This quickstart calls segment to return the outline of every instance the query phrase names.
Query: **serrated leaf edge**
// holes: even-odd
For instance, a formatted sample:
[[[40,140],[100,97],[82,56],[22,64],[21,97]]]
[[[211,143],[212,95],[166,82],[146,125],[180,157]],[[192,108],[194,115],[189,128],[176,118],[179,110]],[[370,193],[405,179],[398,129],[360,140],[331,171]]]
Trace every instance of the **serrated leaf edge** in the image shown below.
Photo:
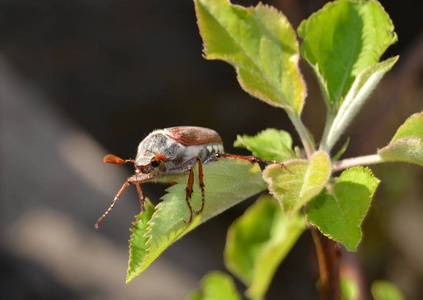
[[[248,88],[240,76],[240,67],[234,59],[230,58],[226,55],[215,55],[209,54],[206,40],[202,38],[203,42],[204,53],[203,58],[210,60],[222,60],[227,62],[235,68],[237,76],[236,77],[241,87],[250,94],[259,99],[272,106],[282,108],[288,111],[294,111],[297,115],[297,109],[285,99],[279,88],[274,86],[272,82],[256,61],[257,60],[252,59],[250,53],[244,50],[245,54],[258,70],[260,70],[263,78],[265,78],[269,85],[273,87],[282,103],[278,103],[271,99],[255,92]],[[230,0],[226,0],[230,7],[235,6],[251,13],[251,11],[256,10],[263,7],[273,12],[275,12],[290,24],[284,14],[272,6],[260,2],[254,7],[250,7],[246,8],[241,6],[231,4]],[[304,101],[307,95],[303,76],[301,74],[299,67],[299,62],[300,56],[298,50],[296,55],[292,55],[290,60],[295,62],[295,69],[300,76],[299,77],[304,87],[304,95],[298,113],[298,116],[301,112]],[[202,7],[230,37],[240,49],[244,49],[237,39],[224,27],[220,23],[206,7],[202,6]],[[201,36],[203,36],[202,31],[202,26],[200,26],[200,20],[197,7],[196,12],[197,21]],[[291,30],[293,35],[296,36],[295,31],[292,26],[289,26],[288,30]],[[296,49],[299,49],[298,40],[295,40]],[[195,6],[200,5],[200,1],[196,0],[195,2]]]
[[[329,238],[344,245],[349,251],[356,251],[358,246],[362,239],[361,225],[368,212],[370,208],[373,197],[380,183],[380,179],[374,176],[374,175],[370,168],[366,167],[358,166],[359,167],[355,167],[347,169],[343,172],[354,169],[361,169],[364,171],[373,178],[376,179],[375,186],[373,191],[369,196],[371,200],[369,207],[363,214],[364,215],[360,216],[358,225],[356,227],[360,229],[360,240],[355,244],[353,248],[348,247],[340,241],[334,238],[331,234],[323,232],[321,229],[322,228],[310,220],[306,213],[306,219],[317,228],[318,228],[320,233]],[[330,190],[326,189],[326,193],[327,191],[334,199],[339,209],[343,215],[344,215],[344,213],[340,207],[339,202],[334,192]],[[313,199],[318,196],[317,194]],[[336,181],[337,182],[339,178],[339,176]],[[344,216],[344,220],[346,220],[345,216]]]

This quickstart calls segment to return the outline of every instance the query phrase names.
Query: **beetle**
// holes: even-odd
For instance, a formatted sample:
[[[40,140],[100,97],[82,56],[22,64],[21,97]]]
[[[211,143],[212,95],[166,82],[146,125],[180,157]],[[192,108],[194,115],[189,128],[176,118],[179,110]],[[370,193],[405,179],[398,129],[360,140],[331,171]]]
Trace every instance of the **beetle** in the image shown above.
[[[161,178],[171,174],[189,173],[186,191],[186,202],[190,212],[189,218],[185,223],[191,223],[194,212],[190,203],[190,199],[193,191],[194,173],[194,166],[198,163],[198,176],[202,197],[201,208],[195,214],[199,214],[203,211],[205,203],[205,196],[202,164],[217,160],[218,157],[230,157],[238,159],[248,160],[252,163],[262,161],[254,156],[241,156],[224,153],[223,143],[218,133],[211,129],[201,127],[189,126],[179,126],[155,130],[149,134],[140,142],[135,159],[123,159],[111,154],[105,156],[103,160],[105,163],[118,164],[122,165],[128,163],[133,163],[135,167],[135,174],[127,179],[118,192],[112,201],[110,206],[104,214],[96,222],[95,227],[98,231],[101,222],[112,210],[126,188],[130,185],[135,184],[137,189],[141,206],[141,211],[145,211],[144,204],[144,197],[141,186],[143,182]]]

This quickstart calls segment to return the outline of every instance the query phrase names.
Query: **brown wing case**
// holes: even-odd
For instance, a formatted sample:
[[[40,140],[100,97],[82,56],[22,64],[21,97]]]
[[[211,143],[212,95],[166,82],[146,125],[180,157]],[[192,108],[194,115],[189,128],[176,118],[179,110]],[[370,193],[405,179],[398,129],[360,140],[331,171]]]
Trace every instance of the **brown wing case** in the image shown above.
[[[215,144],[223,144],[221,139],[217,132],[211,129],[201,127],[189,126],[181,126],[179,127],[173,127],[164,129],[166,135],[176,141],[186,146],[192,145]]]

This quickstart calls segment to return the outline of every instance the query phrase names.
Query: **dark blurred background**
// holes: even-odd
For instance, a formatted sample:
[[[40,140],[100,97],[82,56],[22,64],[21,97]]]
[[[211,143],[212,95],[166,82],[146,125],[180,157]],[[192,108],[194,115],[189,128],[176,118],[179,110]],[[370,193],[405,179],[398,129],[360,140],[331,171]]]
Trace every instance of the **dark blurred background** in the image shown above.
[[[0,177],[0,299],[182,299],[197,286],[201,277],[211,270],[224,270],[222,254],[227,228],[255,199],[250,199],[203,225],[164,252],[148,270],[128,285],[124,284],[127,261],[128,230],[139,207],[135,189],[128,190],[110,216],[104,221],[100,232],[95,232],[93,225],[132,170],[131,166],[115,166],[102,164],[102,157],[109,152],[125,158],[133,157],[138,143],[153,129],[179,125],[195,125],[213,128],[222,135],[227,152],[245,154],[231,146],[237,134],[252,134],[269,127],[282,128],[291,132],[297,145],[298,139],[284,112],[252,98],[239,87],[232,67],[222,62],[204,60],[192,1],[135,0],[73,1],[0,0],[0,7]],[[374,167],[374,172],[382,181],[369,214],[364,223],[364,238],[357,255],[350,258],[360,263],[366,289],[374,279],[387,279],[397,284],[409,299],[423,299],[423,204],[423,169],[412,165],[391,164]],[[400,41],[387,50],[386,58],[400,53],[400,61],[385,78],[348,131],[351,142],[346,156],[370,154],[387,144],[397,128],[411,114],[422,110],[423,21],[415,0],[380,1],[392,18]],[[311,235],[306,231],[282,264],[269,291],[268,299],[319,299],[315,289],[318,271]],[[309,87],[303,119],[318,141],[324,124],[325,111],[314,76],[303,61],[300,65]],[[282,10],[295,27],[326,2],[319,0],[263,1]],[[150,184],[145,186],[145,194],[157,202],[165,186]],[[232,1],[244,5],[256,5],[258,1]],[[238,282],[240,292],[245,288]]]

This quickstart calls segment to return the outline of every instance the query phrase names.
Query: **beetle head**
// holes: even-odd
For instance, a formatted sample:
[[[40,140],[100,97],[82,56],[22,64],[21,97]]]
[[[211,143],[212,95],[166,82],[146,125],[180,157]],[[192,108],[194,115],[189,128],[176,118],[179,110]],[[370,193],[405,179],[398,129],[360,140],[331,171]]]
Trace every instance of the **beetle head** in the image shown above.
[[[164,167],[164,163],[166,160],[166,156],[162,154],[156,153],[157,154],[146,152],[144,152],[143,155],[138,155],[134,163],[137,170],[137,172],[158,174],[159,172],[163,171]]]
[[[164,162],[174,159],[178,149],[179,145],[175,141],[163,134],[163,130],[157,130],[148,135],[139,145],[138,148],[137,155],[135,159],[135,165],[137,172],[146,173],[153,173],[154,176],[161,172],[164,172],[166,168]]]

